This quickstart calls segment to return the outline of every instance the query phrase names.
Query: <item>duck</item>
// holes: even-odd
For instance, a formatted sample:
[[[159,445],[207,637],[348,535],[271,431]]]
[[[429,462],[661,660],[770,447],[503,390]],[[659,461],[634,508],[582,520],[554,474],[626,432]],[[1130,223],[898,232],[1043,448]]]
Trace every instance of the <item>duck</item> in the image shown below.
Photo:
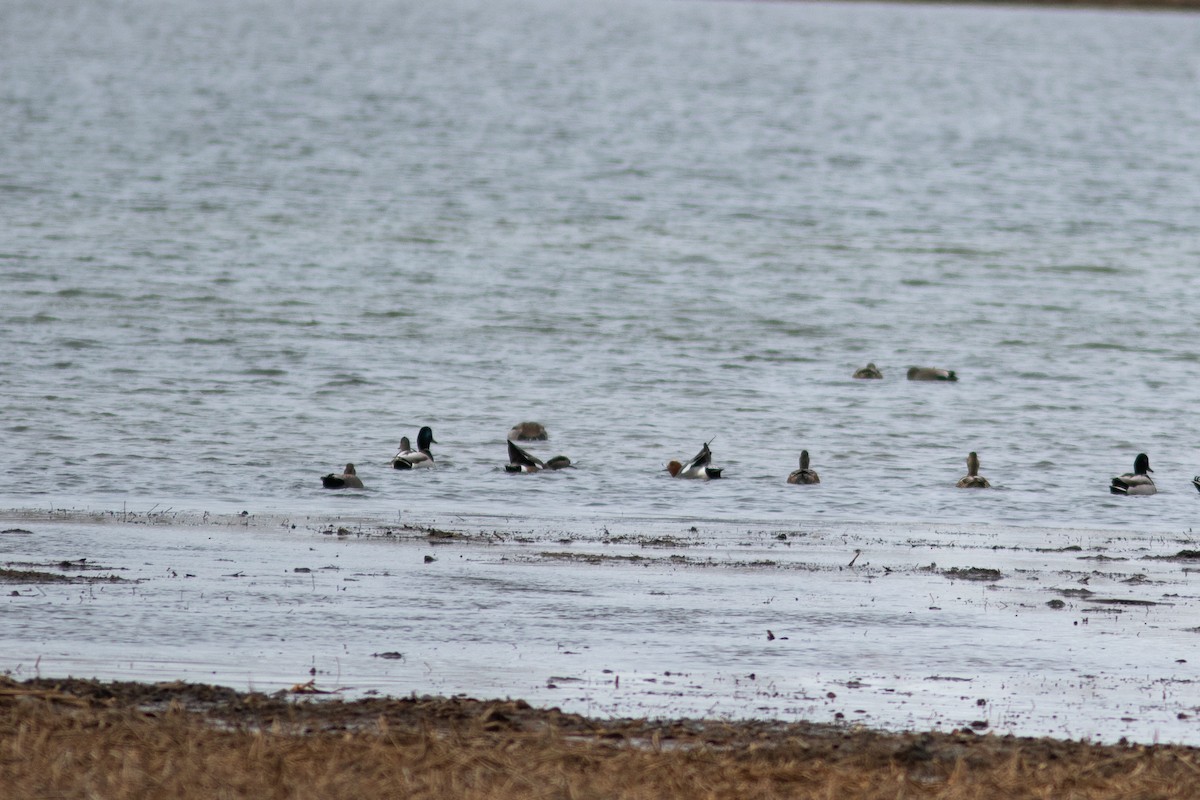
[[[852,377],[856,379],[882,379],[883,375],[873,362],[869,362],[866,366],[855,371]]]
[[[544,426],[540,423],[532,421],[527,421],[518,423],[511,428],[507,436],[508,440],[525,441],[543,441],[548,440],[549,436]]]
[[[708,480],[721,478],[722,468],[715,468],[710,466],[712,455],[708,443],[704,443],[700,452],[692,459],[684,464],[674,460],[669,462],[666,469],[672,477]]]
[[[911,381],[948,381],[952,382],[958,380],[955,371],[932,367],[919,367],[915,366],[908,369],[907,374],[907,379]]]
[[[363,489],[364,486],[360,478],[357,477],[354,465],[353,463],[347,463],[342,474],[329,474],[322,477],[322,484],[325,489],[341,489],[345,488],[358,489]]]
[[[991,486],[988,480],[984,477],[978,474],[979,468],[979,459],[977,453],[973,451],[968,454],[966,461],[967,465],[967,475],[961,478],[956,485],[957,488],[990,488]]]
[[[1200,491],[1200,476],[1194,476],[1192,480],[1194,486]]]
[[[430,449],[430,444],[437,443],[429,426],[420,428],[417,439],[418,445],[417,449],[413,450],[407,437],[402,437],[399,450],[392,460],[393,469],[403,470],[434,467],[434,459]]]
[[[810,458],[807,450],[802,450],[799,459],[799,469],[793,471],[787,476],[787,484],[820,484],[819,474],[809,468]]]
[[[1152,479],[1147,473],[1153,472],[1149,465],[1148,456],[1144,453],[1139,453],[1135,459],[1133,472],[1114,477],[1111,482],[1110,489],[1111,494],[1128,495],[1151,495],[1157,493],[1157,489]]]
[[[568,468],[575,468],[568,457],[561,455],[556,456],[544,462],[522,449],[510,439],[507,442],[509,462],[505,467],[506,472],[518,473],[519,472],[532,473],[545,470],[551,471]]]

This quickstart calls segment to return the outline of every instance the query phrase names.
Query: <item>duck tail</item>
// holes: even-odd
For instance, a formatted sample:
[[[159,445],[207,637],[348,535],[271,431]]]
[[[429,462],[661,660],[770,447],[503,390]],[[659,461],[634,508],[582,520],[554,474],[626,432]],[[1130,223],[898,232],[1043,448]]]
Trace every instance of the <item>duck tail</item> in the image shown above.
[[[1200,490],[1200,476],[1196,476],[1191,480],[1199,492]]]
[[[1128,486],[1119,478],[1113,478],[1110,488],[1110,494],[1128,495]]]

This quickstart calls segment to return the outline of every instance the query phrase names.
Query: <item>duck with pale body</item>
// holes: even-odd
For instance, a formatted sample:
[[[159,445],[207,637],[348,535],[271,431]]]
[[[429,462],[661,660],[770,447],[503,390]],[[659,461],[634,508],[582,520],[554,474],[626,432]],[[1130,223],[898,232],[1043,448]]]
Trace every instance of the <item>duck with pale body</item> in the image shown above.
[[[1121,495],[1151,495],[1157,493],[1157,488],[1148,473],[1154,472],[1149,465],[1148,456],[1144,453],[1139,453],[1135,459],[1133,472],[1114,477],[1110,485],[1110,493]]]
[[[346,463],[343,474],[329,474],[322,477],[322,484],[325,489],[363,489],[364,486],[360,478],[356,475],[355,467],[353,463]]]
[[[787,476],[787,484],[805,485],[820,484],[819,474],[810,468],[810,460],[808,450],[802,450],[799,459],[799,469],[793,471]]]
[[[668,463],[666,469],[672,477],[707,480],[721,478],[722,468],[711,467],[712,456],[708,443],[704,443],[700,452],[692,459],[685,463],[673,460]]]
[[[966,461],[967,465],[967,475],[961,478],[956,484],[957,488],[990,488],[990,484],[986,478],[978,474],[979,470],[979,459],[977,453],[973,451],[969,453]]]
[[[907,379],[911,381],[946,381],[953,382],[958,380],[954,371],[940,368],[930,367],[923,367],[913,366],[907,372]]]
[[[408,437],[402,437],[399,450],[392,460],[393,469],[404,470],[434,467],[434,459],[430,449],[431,443],[437,443],[429,426],[421,427],[418,436],[418,449],[412,449]]]
[[[507,436],[508,440],[525,441],[543,441],[548,440],[548,433],[542,424],[534,421],[519,422],[511,428]]]

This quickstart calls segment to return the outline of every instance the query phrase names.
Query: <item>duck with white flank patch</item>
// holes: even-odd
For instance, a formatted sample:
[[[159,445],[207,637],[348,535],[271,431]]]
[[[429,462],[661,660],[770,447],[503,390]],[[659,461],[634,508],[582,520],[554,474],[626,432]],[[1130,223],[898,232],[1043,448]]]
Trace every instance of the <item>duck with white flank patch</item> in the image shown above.
[[[561,455],[556,456],[544,462],[536,458],[509,439],[507,442],[509,462],[505,467],[506,472],[520,473],[518,472],[531,473],[546,470],[550,471],[568,468],[575,468],[568,457]]]
[[[708,480],[721,478],[722,468],[715,468],[710,466],[712,457],[708,443],[704,443],[700,452],[691,460],[683,464],[674,460],[668,463],[666,469],[672,477]]]
[[[1139,453],[1135,459],[1133,472],[1114,477],[1111,482],[1110,489],[1111,494],[1128,495],[1151,495],[1158,492],[1152,479],[1147,473],[1153,472],[1149,465],[1148,456],[1144,453]]]

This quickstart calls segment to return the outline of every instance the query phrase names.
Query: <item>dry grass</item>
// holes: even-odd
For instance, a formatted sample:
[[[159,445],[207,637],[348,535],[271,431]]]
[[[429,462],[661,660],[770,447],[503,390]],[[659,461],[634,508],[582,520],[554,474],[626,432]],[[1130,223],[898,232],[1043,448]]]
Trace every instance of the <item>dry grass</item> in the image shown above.
[[[0,794],[5,798],[433,798],[553,800],[704,798],[943,798],[950,800],[973,798],[1191,798],[1200,786],[1200,751],[1182,747],[1102,746],[1052,740],[952,734],[886,734],[821,726],[762,723],[603,721],[531,708],[523,703],[433,698],[390,700],[298,702],[206,686],[122,684],[46,680],[17,683],[0,679]]]

